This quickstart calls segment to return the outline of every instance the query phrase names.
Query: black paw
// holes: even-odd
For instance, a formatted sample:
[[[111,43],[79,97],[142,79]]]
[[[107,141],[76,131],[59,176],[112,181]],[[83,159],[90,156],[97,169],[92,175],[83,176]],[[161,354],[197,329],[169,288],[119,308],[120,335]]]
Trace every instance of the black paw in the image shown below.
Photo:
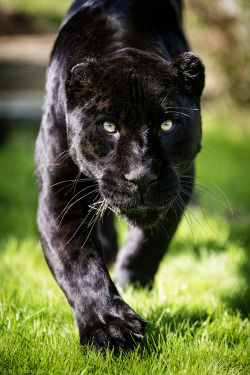
[[[82,346],[87,345],[98,350],[102,350],[108,348],[117,350],[120,348],[123,350],[127,350],[131,348],[142,339],[144,334],[147,322],[142,319],[118,296],[116,299],[116,312],[111,306],[110,311],[105,311],[105,313],[94,315],[87,324],[79,324],[80,342]]]

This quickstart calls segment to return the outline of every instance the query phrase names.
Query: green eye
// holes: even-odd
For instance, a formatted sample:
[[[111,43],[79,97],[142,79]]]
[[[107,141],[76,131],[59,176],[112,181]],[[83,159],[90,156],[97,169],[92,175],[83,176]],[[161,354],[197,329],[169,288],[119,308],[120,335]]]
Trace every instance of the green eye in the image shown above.
[[[161,130],[165,132],[168,132],[172,130],[174,126],[174,122],[171,120],[168,120],[164,121],[161,125]]]
[[[116,131],[116,126],[115,124],[111,122],[106,121],[103,123],[103,127],[106,132],[111,133],[115,133]]]

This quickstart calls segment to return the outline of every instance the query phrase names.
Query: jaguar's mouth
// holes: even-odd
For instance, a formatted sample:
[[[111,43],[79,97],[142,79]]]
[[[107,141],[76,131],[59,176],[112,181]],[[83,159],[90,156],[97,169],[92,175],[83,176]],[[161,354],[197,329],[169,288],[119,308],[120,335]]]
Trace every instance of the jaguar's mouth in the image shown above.
[[[120,207],[119,210],[119,214],[128,222],[134,226],[141,227],[151,227],[155,225],[156,225],[160,218],[164,217],[164,215],[167,211],[167,206],[154,206],[143,204],[139,204],[139,205],[127,207]]]

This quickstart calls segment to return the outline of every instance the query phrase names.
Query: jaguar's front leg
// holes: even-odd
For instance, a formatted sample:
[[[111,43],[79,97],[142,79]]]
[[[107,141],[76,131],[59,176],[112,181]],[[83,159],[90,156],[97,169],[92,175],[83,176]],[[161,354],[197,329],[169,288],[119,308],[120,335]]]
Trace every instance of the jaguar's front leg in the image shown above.
[[[56,220],[65,206],[70,201],[70,197],[62,192],[55,194],[53,186],[56,180],[45,169],[37,169],[40,195],[39,199],[38,222],[43,248],[47,262],[57,282],[64,292],[72,309],[79,328],[80,340],[82,345],[88,344],[96,348],[115,347],[128,348],[140,339],[144,333],[145,323],[123,300],[111,280],[105,265],[99,240],[97,234],[97,229],[94,225],[91,234],[89,224],[91,219],[88,213],[88,201],[81,201],[81,205],[77,204],[73,205],[60,223]]]

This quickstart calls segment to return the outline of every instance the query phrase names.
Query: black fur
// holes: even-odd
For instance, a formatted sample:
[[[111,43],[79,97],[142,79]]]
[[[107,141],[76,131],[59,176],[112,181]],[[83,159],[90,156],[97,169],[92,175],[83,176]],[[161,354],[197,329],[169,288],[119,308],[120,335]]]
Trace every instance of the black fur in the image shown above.
[[[53,51],[48,72],[42,122],[36,146],[36,174],[39,193],[38,224],[45,256],[52,273],[65,294],[73,310],[79,329],[81,344],[91,344],[96,348],[114,347],[129,348],[142,337],[146,324],[122,299],[110,278],[105,264],[115,261],[117,249],[116,236],[111,210],[121,215],[131,224],[125,244],[118,254],[115,265],[115,281],[123,288],[128,282],[151,285],[161,259],[175,231],[183,211],[192,191],[194,157],[200,149],[201,135],[200,99],[204,84],[204,69],[200,59],[190,52],[181,27],[181,8],[179,0],[76,0],[72,6],[61,27]],[[170,132],[162,130],[160,125],[167,120],[172,120],[174,126]],[[108,133],[103,126],[105,121],[115,123],[115,133]]]

